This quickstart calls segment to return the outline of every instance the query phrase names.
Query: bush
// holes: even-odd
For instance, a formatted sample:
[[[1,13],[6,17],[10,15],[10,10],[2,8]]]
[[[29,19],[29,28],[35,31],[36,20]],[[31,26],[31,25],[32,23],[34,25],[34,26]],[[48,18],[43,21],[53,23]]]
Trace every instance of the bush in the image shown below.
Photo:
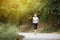
[[[55,27],[49,26],[45,26],[40,32],[44,33],[48,33],[57,32],[57,28]]]
[[[18,36],[18,29],[14,26],[8,25],[2,24],[4,25],[0,25],[0,40],[16,40]]]

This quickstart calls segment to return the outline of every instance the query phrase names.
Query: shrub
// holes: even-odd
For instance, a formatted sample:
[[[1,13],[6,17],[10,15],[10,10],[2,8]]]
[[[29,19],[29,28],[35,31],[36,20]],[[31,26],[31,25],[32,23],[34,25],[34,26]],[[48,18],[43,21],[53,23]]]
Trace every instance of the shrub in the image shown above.
[[[57,32],[57,28],[55,27],[49,26],[45,26],[40,32],[44,33],[48,33]]]
[[[18,29],[14,26],[8,25],[2,24],[4,25],[0,25],[0,40],[16,40],[18,36]]]

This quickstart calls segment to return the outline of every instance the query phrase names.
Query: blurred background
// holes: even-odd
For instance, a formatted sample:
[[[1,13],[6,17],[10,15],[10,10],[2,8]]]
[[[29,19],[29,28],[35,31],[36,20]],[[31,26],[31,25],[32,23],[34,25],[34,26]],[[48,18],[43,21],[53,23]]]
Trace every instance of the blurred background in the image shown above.
[[[5,26],[8,25],[9,29],[11,25],[13,25],[16,26],[17,28],[20,32],[33,32],[34,29],[33,29],[32,18],[34,13],[37,13],[38,16],[39,17],[39,24],[38,24],[38,29],[37,29],[37,32],[43,32],[43,33],[55,33],[55,32],[60,32],[60,0],[0,0],[0,25],[2,27],[4,25],[5,29],[6,27]],[[13,26],[12,26],[13,27]],[[7,28],[8,29],[8,28]],[[14,29],[14,28],[13,29]]]

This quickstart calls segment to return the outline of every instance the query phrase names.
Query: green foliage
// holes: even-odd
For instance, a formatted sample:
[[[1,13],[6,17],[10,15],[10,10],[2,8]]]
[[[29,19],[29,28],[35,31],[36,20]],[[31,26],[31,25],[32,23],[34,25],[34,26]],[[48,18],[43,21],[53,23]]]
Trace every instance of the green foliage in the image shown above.
[[[37,13],[40,20],[40,21],[48,24],[52,24],[52,27],[56,26],[56,27],[60,28],[59,25],[60,27],[60,0],[0,0],[0,22],[5,23],[9,24],[7,23],[11,24],[14,24],[19,25],[24,24],[28,23],[26,24],[30,23],[31,25],[32,22],[32,18],[34,13]],[[49,29],[49,28],[48,27],[48,29]]]
[[[59,30],[56,32],[60,32],[60,28]]]
[[[58,31],[56,27],[48,26],[46,26],[39,32],[44,33],[48,33],[57,32]]]
[[[43,4],[43,1],[42,0],[0,0],[0,22],[6,23],[15,24],[19,25],[24,23],[28,21],[29,21],[29,17],[32,16],[29,14],[34,14],[32,12],[37,9],[38,6],[42,4],[40,4],[41,2],[39,1],[42,1]]]
[[[42,22],[43,20],[46,24],[47,22],[47,25],[51,25],[51,27],[49,26],[44,27],[41,32],[55,32],[59,30],[60,28],[60,7],[59,3],[60,5],[60,0],[47,0],[46,3],[47,4],[43,6],[43,9],[42,7],[40,11],[39,9],[39,15],[41,20],[42,18]]]
[[[18,36],[18,29],[14,26],[8,25],[2,24],[4,25],[0,25],[0,40],[16,40]]]
[[[59,3],[60,5],[60,0],[46,0],[46,2],[44,6],[39,10],[38,11],[40,19],[40,20],[46,22],[44,23],[49,22],[54,24],[58,24],[56,25],[60,24],[60,7]]]

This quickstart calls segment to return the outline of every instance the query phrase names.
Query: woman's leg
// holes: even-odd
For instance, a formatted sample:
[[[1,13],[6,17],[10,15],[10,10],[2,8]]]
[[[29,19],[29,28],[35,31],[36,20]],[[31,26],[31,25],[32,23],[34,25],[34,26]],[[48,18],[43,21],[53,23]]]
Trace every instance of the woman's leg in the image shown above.
[[[38,23],[34,24],[34,32],[36,36],[37,30],[37,24]]]
[[[38,29],[34,29],[34,32],[36,36],[37,30]]]

